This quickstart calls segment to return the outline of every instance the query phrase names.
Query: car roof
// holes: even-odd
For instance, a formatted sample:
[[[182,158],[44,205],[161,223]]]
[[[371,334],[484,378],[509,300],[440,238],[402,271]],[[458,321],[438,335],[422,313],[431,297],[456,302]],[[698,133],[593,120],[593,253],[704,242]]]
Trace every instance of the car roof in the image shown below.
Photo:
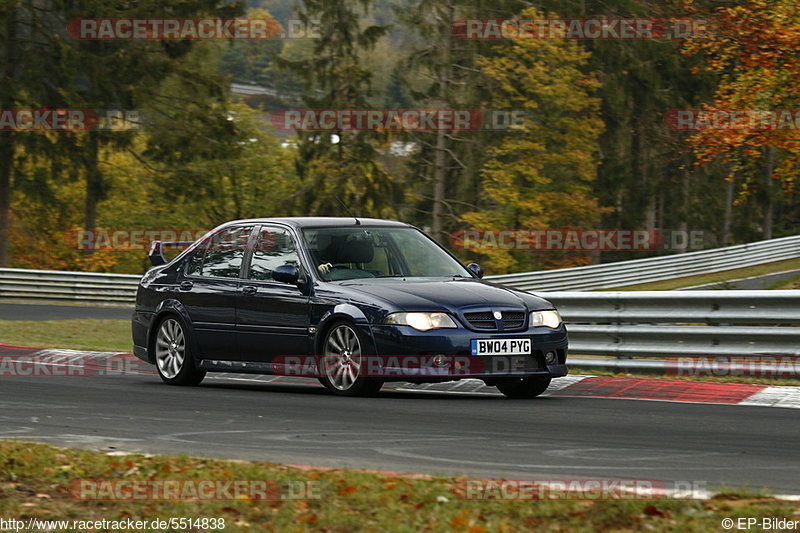
[[[228,222],[219,227],[230,225],[245,223],[280,223],[297,228],[325,227],[368,226],[407,227],[414,227],[409,224],[403,222],[385,219],[365,218],[358,217],[358,224],[354,217],[279,217],[275,218],[260,218],[236,220]]]

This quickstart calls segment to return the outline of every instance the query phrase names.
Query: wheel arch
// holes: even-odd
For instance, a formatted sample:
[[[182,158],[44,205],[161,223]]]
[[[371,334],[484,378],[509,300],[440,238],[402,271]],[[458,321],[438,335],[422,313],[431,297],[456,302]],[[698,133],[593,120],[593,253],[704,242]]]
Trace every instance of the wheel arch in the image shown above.
[[[154,343],[158,325],[168,316],[175,316],[179,318],[186,330],[185,335],[192,357],[198,362],[198,354],[200,353],[197,346],[191,319],[183,304],[177,300],[171,299],[161,301],[154,314],[148,331],[147,342],[148,358],[155,362]]]
[[[371,329],[369,320],[363,311],[355,305],[344,303],[335,306],[322,316],[318,324],[316,336],[314,342],[314,352],[317,356],[322,353],[322,346],[326,335],[334,324],[341,321],[347,321],[353,323],[366,339],[369,344],[366,348],[372,353],[376,353],[376,344]]]

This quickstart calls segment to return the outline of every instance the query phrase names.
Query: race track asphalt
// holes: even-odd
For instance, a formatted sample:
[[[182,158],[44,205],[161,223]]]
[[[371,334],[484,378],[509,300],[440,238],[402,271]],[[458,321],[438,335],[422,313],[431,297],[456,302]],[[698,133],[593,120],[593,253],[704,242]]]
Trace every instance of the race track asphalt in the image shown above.
[[[197,388],[164,386],[155,374],[132,373],[84,377],[0,377],[0,438],[14,438],[106,450],[181,453],[200,456],[249,459],[285,463],[525,479],[619,478],[691,482],[713,486],[768,488],[780,494],[800,494],[800,479],[797,474],[800,427],[797,409],[556,396],[514,401],[495,394],[408,391],[397,385],[373,398],[332,397],[315,380],[302,384],[258,381],[258,377],[209,377]]]
[[[0,301],[0,320],[14,320],[31,321],[54,320],[95,319],[112,319],[131,320],[133,307],[90,306],[86,305],[21,303],[6,301]]]
[[[43,441],[51,444],[107,450],[173,453],[310,465],[526,479],[614,478],[693,482],[700,486],[766,488],[780,494],[799,494],[800,411],[793,409],[562,396],[543,397],[532,400],[509,400],[494,392],[421,391],[399,384],[388,385],[376,398],[334,397],[315,381],[289,378],[212,374],[197,388],[164,386],[149,366],[140,366],[125,374],[78,377],[20,377],[0,374],[0,437]],[[0,320],[61,320],[81,318],[130,318],[130,308],[12,303],[0,302]]]

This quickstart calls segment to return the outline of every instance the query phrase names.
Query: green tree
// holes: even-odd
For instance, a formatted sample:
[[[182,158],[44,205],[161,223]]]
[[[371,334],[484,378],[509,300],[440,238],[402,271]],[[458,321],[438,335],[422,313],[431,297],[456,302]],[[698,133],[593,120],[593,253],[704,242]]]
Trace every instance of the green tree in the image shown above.
[[[60,34],[54,35],[52,45],[63,51],[65,69],[73,77],[60,88],[71,108],[102,110],[116,109],[131,110],[140,108],[154,97],[160,86],[160,82],[171,73],[181,69],[182,60],[198,43],[191,41],[156,40],[132,41],[77,40]],[[122,0],[86,0],[64,5],[52,14],[65,25],[70,20],[83,17],[146,18],[166,17],[177,18],[188,18],[204,16],[229,17],[242,14],[243,4],[220,4],[214,0],[192,0],[168,6],[154,0],[132,3]],[[100,161],[104,149],[123,148],[130,145],[133,138],[132,134],[92,129],[83,136],[79,151],[74,152],[73,157],[80,162],[86,176],[85,229],[95,229],[98,205],[107,195],[111,184],[103,174]],[[216,82],[198,76],[194,79],[197,85]]]
[[[385,135],[371,131],[342,131],[337,129],[329,132],[297,132],[298,144],[297,170],[299,181],[296,202],[297,212],[321,215],[336,215],[347,214],[339,204],[339,199],[348,206],[348,210],[358,215],[391,216],[395,213],[396,184],[380,162],[378,150],[385,147]],[[298,13],[299,20],[307,24],[319,20],[319,35],[313,39],[313,51],[310,57],[294,60],[282,59],[284,67],[298,74],[305,82],[303,102],[310,109],[369,109],[371,105],[371,72],[364,66],[362,55],[372,49],[376,43],[386,32],[386,27],[378,25],[365,25],[364,21],[371,6],[371,0],[360,0],[356,2],[341,2],[337,0],[305,0]]]
[[[256,40],[234,41],[227,49],[220,63],[220,72],[230,76],[236,81],[249,84],[259,84],[272,86],[269,69],[276,56],[281,52],[282,42],[277,34],[275,38],[268,41]],[[250,9],[247,13],[247,18],[270,20],[274,23],[270,28],[274,31],[279,31],[280,26],[272,17],[267,9]]]
[[[659,38],[651,40],[641,39],[619,40],[586,40],[581,43],[591,54],[587,67],[597,73],[601,84],[596,94],[601,100],[601,116],[606,130],[599,140],[600,165],[593,189],[601,204],[614,208],[603,216],[603,226],[609,228],[670,228],[685,229],[690,225],[716,231],[724,206],[724,193],[715,183],[714,176],[720,176],[720,167],[692,168],[690,155],[683,144],[684,133],[670,130],[665,124],[664,117],[672,110],[696,107],[713,92],[717,80],[714,75],[694,76],[691,71],[701,62],[696,58],[680,56],[682,40]],[[639,17],[664,20],[692,17],[677,3],[654,3],[641,0],[586,1],[582,0],[546,0],[541,4],[542,10],[556,12],[560,17],[583,18]],[[632,252],[602,252],[606,260],[630,259]],[[710,0],[697,0],[697,4],[710,4]]]
[[[600,85],[595,76],[585,73],[590,54],[576,41],[519,39],[505,43],[500,55],[480,60],[479,64],[487,76],[498,84],[492,102],[494,107],[524,110],[523,124],[507,133],[500,144],[490,149],[488,159],[483,167],[483,190],[486,200],[481,210],[464,214],[462,220],[471,227],[485,230],[561,228],[592,228],[598,223],[603,212],[592,190],[598,167],[597,143],[604,126],[599,116],[600,101],[594,94]],[[506,271],[553,265],[556,255],[536,256],[528,252],[503,249],[487,249],[480,252],[490,260],[493,271]],[[521,13],[522,18],[541,18],[541,14],[533,8]]]
[[[64,29],[53,15],[53,3],[28,0],[0,0],[0,110],[68,107],[61,89],[62,85],[71,73],[61,68],[63,57],[62,51],[57,47],[52,46],[51,36]],[[35,167],[25,164],[26,160],[48,154],[54,159],[75,152],[76,136],[69,133],[53,134],[37,131],[16,131],[12,129],[0,131],[0,267],[9,263],[9,235],[12,219],[12,199],[15,183],[31,183],[42,175],[25,175]],[[50,167],[51,172],[58,172],[59,165],[51,160]]]
[[[398,19],[412,35],[404,37],[409,54],[397,76],[401,81],[403,92],[413,98],[415,107],[428,109],[435,108],[492,111],[495,84],[478,65],[478,59],[497,56],[504,45],[501,41],[465,39],[457,26],[466,19],[497,18],[513,18],[523,4],[513,0],[422,0],[406,8],[397,8]],[[407,217],[419,224],[429,226],[432,234],[441,242],[447,242],[447,233],[463,226],[461,217],[464,213],[478,209],[481,202],[481,169],[490,149],[503,139],[502,133],[488,129],[406,133],[403,138],[419,148],[409,159],[408,196],[412,210]]]

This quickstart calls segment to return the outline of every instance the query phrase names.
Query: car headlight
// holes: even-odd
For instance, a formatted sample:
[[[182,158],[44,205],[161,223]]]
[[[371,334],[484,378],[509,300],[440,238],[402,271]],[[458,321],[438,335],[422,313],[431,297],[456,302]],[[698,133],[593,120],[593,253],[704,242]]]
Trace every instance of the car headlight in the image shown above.
[[[562,323],[562,319],[557,310],[547,310],[543,311],[535,311],[530,314],[530,326],[545,326],[549,328],[555,329]]]
[[[457,328],[456,324],[448,314],[439,312],[401,312],[388,314],[383,323],[395,325],[406,325],[421,331],[425,331],[442,328]]]

